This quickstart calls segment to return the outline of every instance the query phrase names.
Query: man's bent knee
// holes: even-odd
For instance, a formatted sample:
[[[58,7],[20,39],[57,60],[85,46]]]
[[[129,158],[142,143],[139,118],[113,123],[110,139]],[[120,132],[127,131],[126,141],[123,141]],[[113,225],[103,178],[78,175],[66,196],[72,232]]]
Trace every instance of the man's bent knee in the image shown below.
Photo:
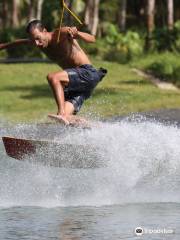
[[[49,83],[49,84],[54,85],[58,84],[59,83],[63,85],[61,86],[63,86],[67,85],[67,81],[68,83],[69,79],[63,79],[66,78],[62,75],[64,74],[56,73],[50,73],[47,75],[47,79]]]
[[[49,82],[51,82],[53,78],[53,74],[51,73],[50,72],[47,76],[48,83]]]
[[[50,73],[47,75],[47,79],[50,85],[55,85],[60,83],[59,79],[57,78],[56,74],[52,73]]]

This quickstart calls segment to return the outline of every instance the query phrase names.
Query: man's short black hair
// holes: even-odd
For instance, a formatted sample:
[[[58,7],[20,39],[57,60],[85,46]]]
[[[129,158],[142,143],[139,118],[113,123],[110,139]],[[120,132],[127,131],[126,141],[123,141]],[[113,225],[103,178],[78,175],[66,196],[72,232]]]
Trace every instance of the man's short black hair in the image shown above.
[[[45,27],[44,26],[40,20],[35,20],[37,19],[30,21],[27,26],[26,28],[26,32],[29,34],[30,34],[32,30],[37,28],[38,30],[42,32],[43,31]]]

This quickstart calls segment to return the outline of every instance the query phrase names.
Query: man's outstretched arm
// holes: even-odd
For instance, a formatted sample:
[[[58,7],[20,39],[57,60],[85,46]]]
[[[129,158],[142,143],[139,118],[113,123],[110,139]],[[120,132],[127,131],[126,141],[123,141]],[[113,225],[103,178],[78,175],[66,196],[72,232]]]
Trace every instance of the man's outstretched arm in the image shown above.
[[[75,36],[76,40],[78,38],[84,40],[86,42],[90,43],[94,43],[96,41],[95,36],[92,35],[87,33],[78,31],[76,35]]]
[[[12,42],[4,43],[0,43],[0,50],[1,50],[11,47],[15,47],[19,45],[26,44],[32,44],[32,41],[28,39],[18,39]]]
[[[85,41],[86,42],[90,43],[94,43],[96,40],[94,36],[88,33],[83,32],[79,31],[78,31],[76,27],[62,27],[61,32],[62,33],[68,34],[72,39],[81,39]]]
[[[73,38],[76,39],[81,39],[85,41],[86,42],[90,43],[94,43],[96,41],[95,36],[91,35],[91,34],[79,31],[78,31],[76,27],[69,27],[68,30],[69,35]]]

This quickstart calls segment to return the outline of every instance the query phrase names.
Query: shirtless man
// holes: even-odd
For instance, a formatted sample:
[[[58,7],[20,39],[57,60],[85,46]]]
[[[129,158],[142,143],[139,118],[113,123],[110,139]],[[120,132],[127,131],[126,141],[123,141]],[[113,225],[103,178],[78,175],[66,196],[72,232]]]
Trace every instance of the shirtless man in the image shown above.
[[[39,20],[33,20],[28,24],[26,29],[30,39],[19,39],[12,43],[0,44],[0,50],[8,47],[15,46],[22,44],[33,44],[46,54],[48,58],[57,63],[57,64],[64,70],[50,73],[47,75],[47,79],[53,91],[54,96],[58,107],[57,116],[60,119],[65,123],[68,124],[73,121],[74,117],[73,117],[80,109],[85,99],[89,98],[93,90],[98,83],[105,75],[107,71],[101,68],[97,70],[92,66],[90,61],[88,57],[79,45],[76,39],[81,39],[88,43],[92,43],[95,42],[95,37],[87,33],[78,31],[76,27],[62,27],[60,31],[60,38],[58,43],[58,35],[59,31],[58,29],[53,32],[48,32]]]

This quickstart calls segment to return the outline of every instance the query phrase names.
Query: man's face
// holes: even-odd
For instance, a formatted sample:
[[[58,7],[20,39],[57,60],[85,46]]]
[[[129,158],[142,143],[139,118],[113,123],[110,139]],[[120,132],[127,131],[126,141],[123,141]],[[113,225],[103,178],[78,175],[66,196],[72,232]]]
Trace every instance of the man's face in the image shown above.
[[[46,48],[48,45],[49,40],[48,39],[48,35],[46,29],[45,29],[42,31],[40,31],[40,30],[36,28],[32,30],[30,34],[32,40],[38,48],[39,47]]]

